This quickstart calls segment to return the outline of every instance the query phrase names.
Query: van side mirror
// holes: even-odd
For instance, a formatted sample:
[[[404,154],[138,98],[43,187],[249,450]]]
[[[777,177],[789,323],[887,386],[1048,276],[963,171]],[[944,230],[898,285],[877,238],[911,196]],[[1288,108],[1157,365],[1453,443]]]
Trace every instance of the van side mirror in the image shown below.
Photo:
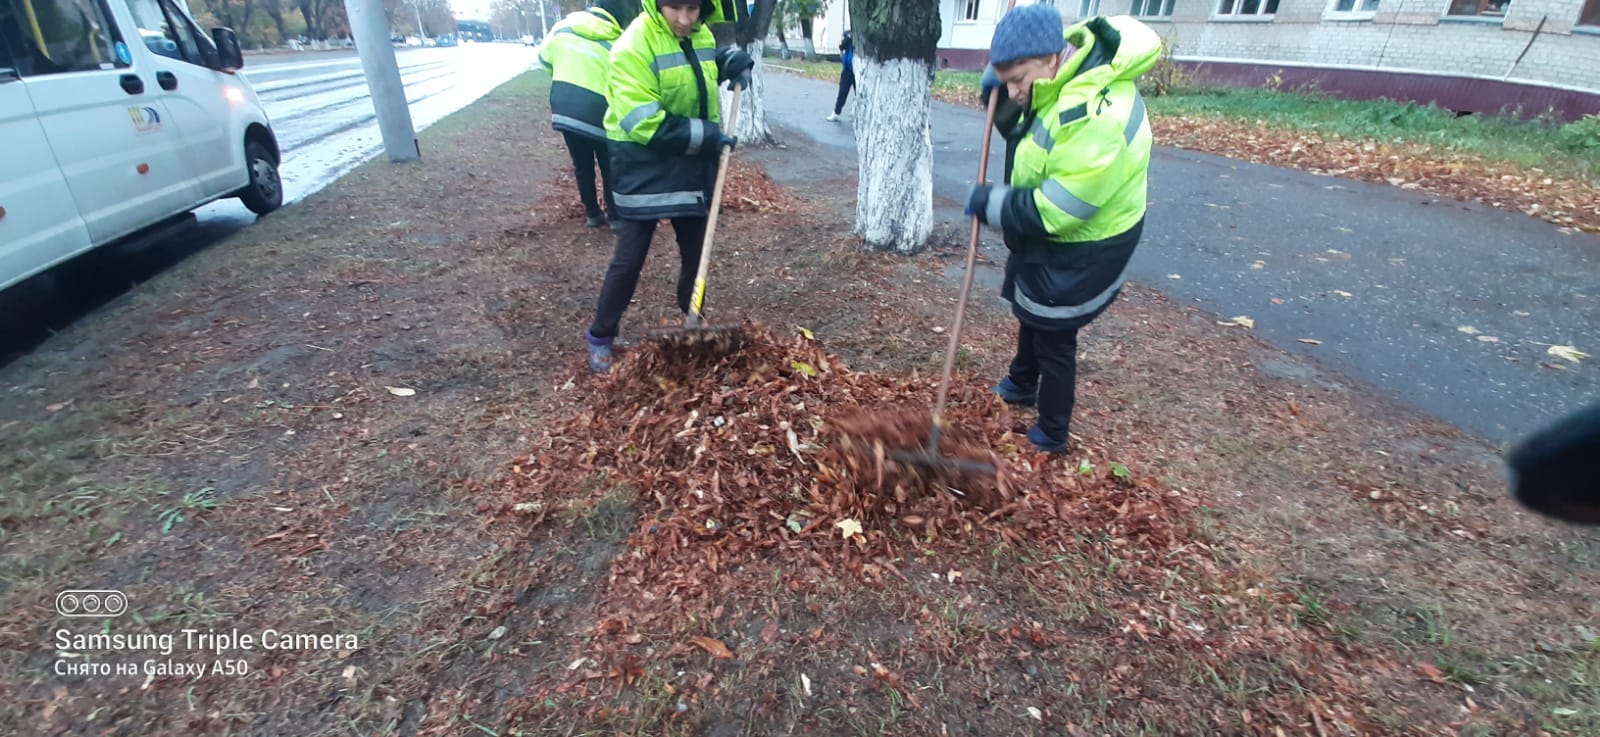
[[[212,39],[218,51],[219,66],[224,70],[236,70],[244,67],[244,61],[237,35],[234,30],[224,27],[213,28]]]

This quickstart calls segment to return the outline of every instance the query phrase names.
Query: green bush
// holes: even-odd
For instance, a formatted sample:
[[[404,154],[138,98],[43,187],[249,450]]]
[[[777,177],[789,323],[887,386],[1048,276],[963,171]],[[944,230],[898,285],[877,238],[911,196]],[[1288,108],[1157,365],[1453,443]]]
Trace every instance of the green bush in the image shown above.
[[[1574,151],[1600,151],[1600,115],[1589,115],[1579,120],[1565,124],[1560,128],[1559,137],[1562,147]]]

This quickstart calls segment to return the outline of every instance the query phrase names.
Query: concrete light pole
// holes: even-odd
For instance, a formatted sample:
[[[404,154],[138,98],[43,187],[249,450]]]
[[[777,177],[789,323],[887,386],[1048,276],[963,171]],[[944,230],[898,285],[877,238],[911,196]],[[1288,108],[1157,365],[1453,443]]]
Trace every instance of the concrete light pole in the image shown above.
[[[345,0],[347,15],[372,99],[387,155],[390,161],[398,163],[420,159],[420,150],[390,37],[387,18],[382,8],[382,0]]]

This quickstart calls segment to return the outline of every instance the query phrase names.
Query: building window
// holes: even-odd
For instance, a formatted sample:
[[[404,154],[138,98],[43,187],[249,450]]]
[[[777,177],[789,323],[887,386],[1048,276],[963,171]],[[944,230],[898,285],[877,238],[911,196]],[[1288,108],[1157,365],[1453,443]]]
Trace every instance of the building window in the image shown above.
[[[1248,17],[1259,16],[1270,16],[1275,14],[1280,0],[1220,0],[1217,15],[1222,16]]]
[[[1587,0],[1581,11],[1578,24],[1588,26],[1600,26],[1600,0]]]
[[[1374,17],[1379,7],[1380,0],[1331,0],[1324,17],[1336,20],[1367,20]]]
[[[1174,0],[1132,0],[1131,13],[1136,16],[1145,17],[1170,17],[1173,12]]]
[[[963,21],[973,22],[978,19],[980,0],[963,0],[962,5],[962,13],[961,17]]]
[[[1133,0],[1133,13],[1142,18],[1169,18],[1173,12],[1173,0]]]
[[[1510,5],[1510,0],[1451,0],[1449,15],[1504,17]]]
[[[1095,16],[1099,14],[1099,0],[1078,0],[1077,9],[1079,18],[1087,18]]]

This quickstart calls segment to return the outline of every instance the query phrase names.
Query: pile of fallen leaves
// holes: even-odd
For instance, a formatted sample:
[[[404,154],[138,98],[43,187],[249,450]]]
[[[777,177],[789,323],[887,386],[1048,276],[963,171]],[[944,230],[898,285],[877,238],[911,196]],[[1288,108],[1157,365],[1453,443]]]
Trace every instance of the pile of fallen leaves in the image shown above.
[[[917,374],[855,373],[804,334],[781,340],[753,324],[743,347],[729,355],[678,357],[649,344],[620,357],[612,376],[588,387],[587,407],[553,426],[515,466],[515,490],[504,499],[503,513],[547,512],[565,505],[581,508],[622,487],[636,492],[644,513],[630,542],[633,551],[614,563],[613,580],[670,593],[676,612],[688,601],[713,606],[717,571],[742,562],[779,555],[873,580],[898,573],[894,562],[909,548],[970,537],[1078,543],[1074,530],[1092,529],[1154,561],[1187,539],[1186,499],[1136,480],[1122,467],[1091,472],[1044,454],[1024,455],[1021,429],[984,384],[962,376],[953,381],[948,424],[939,447],[947,457],[994,463],[996,473],[955,475],[895,459],[894,451],[924,451],[931,427],[929,409],[938,377]]]
[[[1217,118],[1151,116],[1157,142],[1274,166],[1290,166],[1309,172],[1394,186],[1519,212],[1579,231],[1600,232],[1600,185],[1548,175],[1543,170],[1488,163],[1471,156],[1440,151],[1424,144],[1394,144],[1317,134],[1276,127],[1257,121],[1254,125]]]
[[[506,484],[486,509],[514,527],[539,526],[552,517],[572,519],[620,494],[639,511],[635,527],[611,567],[590,641],[572,670],[574,682],[638,681],[656,656],[643,633],[686,632],[676,652],[695,647],[723,660],[738,657],[721,639],[694,635],[697,622],[713,622],[762,598],[780,569],[789,588],[834,579],[875,587],[913,580],[903,568],[921,559],[958,560],[983,546],[1004,542],[1048,555],[1009,574],[1045,592],[1064,585],[1056,553],[1091,567],[1116,569],[1118,585],[1098,592],[1100,605],[1122,623],[1111,637],[1129,652],[1128,689],[1148,689],[1150,658],[1180,658],[1224,672],[1292,652],[1313,699],[1290,695],[1235,705],[1263,727],[1361,726],[1380,680],[1407,679],[1400,666],[1292,625],[1294,596],[1220,567],[1218,553],[1193,524],[1191,499],[1108,461],[1102,449],[1081,446],[1072,459],[1034,453],[1021,432],[1023,423],[977,380],[958,376],[953,383],[948,433],[941,446],[948,456],[995,463],[996,474],[955,477],[897,461],[893,450],[924,447],[937,377],[913,373],[855,373],[805,334],[779,338],[759,326],[746,326],[746,341],[730,355],[675,355],[649,343],[620,356],[611,376],[569,390],[585,392],[579,411],[554,421],[528,454],[515,460]],[[1068,635],[1031,626],[1010,633],[1029,649],[1058,647]],[[1202,607],[1185,612],[1169,592],[1175,580],[1185,582],[1184,598]]]

